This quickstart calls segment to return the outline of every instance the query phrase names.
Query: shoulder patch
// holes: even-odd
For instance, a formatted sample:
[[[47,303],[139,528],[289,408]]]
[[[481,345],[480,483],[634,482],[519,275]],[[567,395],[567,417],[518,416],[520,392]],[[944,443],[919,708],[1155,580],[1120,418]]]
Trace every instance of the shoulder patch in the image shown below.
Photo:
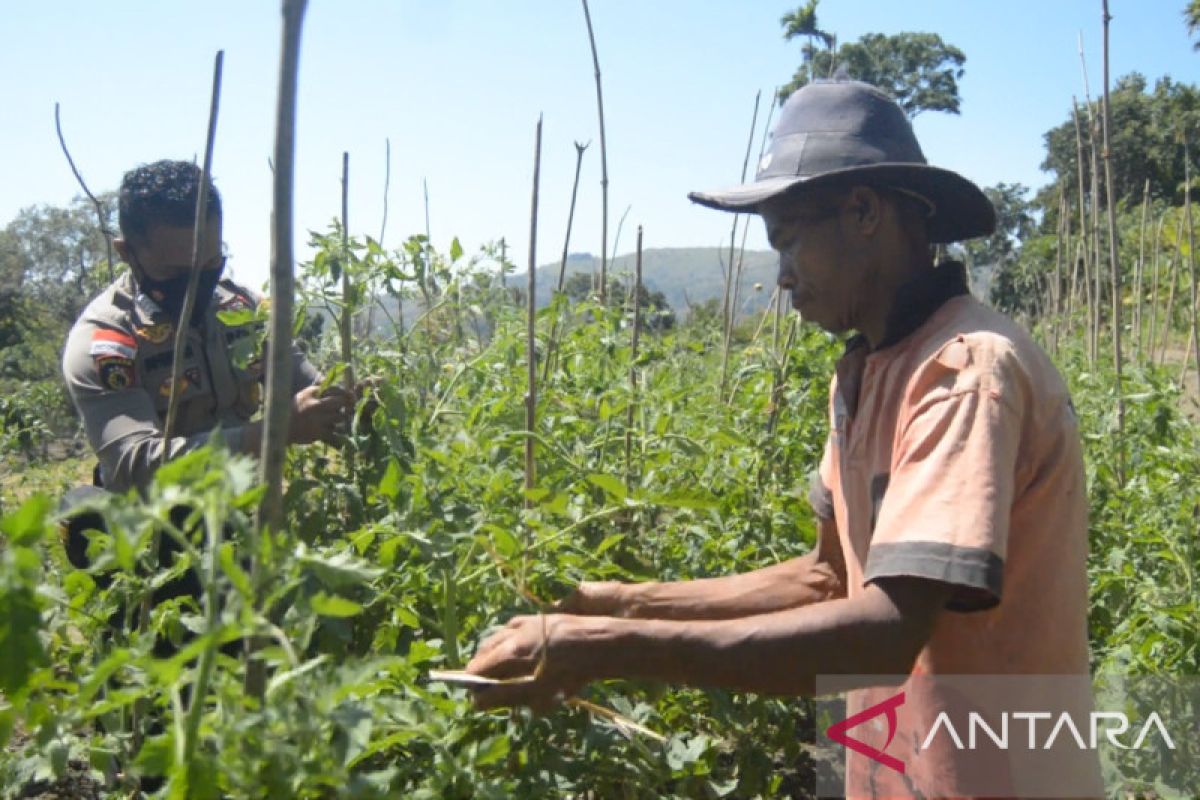
[[[122,331],[104,328],[99,328],[93,334],[89,351],[90,355],[97,359],[108,357],[116,357],[131,360],[135,358],[137,351],[137,344],[134,337]]]
[[[136,375],[133,360],[117,356],[109,356],[97,359],[97,366],[101,383],[109,389],[118,391],[134,386],[136,382]]]

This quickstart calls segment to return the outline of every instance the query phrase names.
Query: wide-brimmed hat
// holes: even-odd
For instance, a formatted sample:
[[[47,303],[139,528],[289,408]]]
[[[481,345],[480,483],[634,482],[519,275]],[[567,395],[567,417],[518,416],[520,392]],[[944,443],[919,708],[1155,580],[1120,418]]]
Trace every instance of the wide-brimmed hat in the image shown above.
[[[903,109],[879,89],[858,81],[837,80],[812,82],[792,94],[784,104],[769,147],[759,163],[755,182],[717,191],[688,193],[694,202],[720,210],[755,213],[765,201],[846,180],[877,186],[902,189],[927,199],[932,206],[928,222],[928,239],[935,243],[952,242],[992,234],[996,224],[994,207],[978,186],[955,172],[928,165]]]

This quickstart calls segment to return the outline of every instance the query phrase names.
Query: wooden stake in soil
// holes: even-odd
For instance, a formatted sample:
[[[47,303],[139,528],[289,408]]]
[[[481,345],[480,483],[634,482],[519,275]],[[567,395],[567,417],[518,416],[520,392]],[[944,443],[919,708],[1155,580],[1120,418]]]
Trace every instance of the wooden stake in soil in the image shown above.
[[[527,290],[527,346],[528,380],[526,398],[525,475],[525,490],[534,488],[536,476],[533,434],[536,422],[536,398],[537,362],[535,325],[536,317],[536,250],[542,130],[542,116],[539,116],[536,128],[530,231]],[[532,503],[527,497],[525,503],[527,509]]]
[[[355,386],[352,349],[352,322],[353,300],[350,274],[351,256],[348,233],[348,185],[349,153],[344,151],[343,158],[341,210],[342,245],[341,260],[342,307],[339,322],[342,360],[344,367],[343,377],[346,390],[353,393]]]
[[[1135,266],[1134,299],[1132,330],[1134,341],[1134,363],[1138,363],[1141,355],[1143,335],[1143,315],[1146,230],[1149,203],[1150,181],[1148,177],[1144,185],[1142,209],[1139,230],[1139,256]]]
[[[302,28],[307,0],[282,0],[283,20],[280,71],[277,100],[274,154],[271,266],[271,301],[269,323],[269,357],[266,376],[266,392],[261,457],[261,480],[266,490],[259,511],[258,527],[261,536],[275,534],[283,529],[285,518],[283,504],[283,474],[292,398],[292,328],[294,312],[293,198],[295,131],[299,58]],[[247,665],[245,684],[247,693],[261,699],[265,689],[265,675],[261,661],[251,660]],[[251,577],[256,599],[261,595],[263,579],[260,547],[253,547]]]
[[[582,0],[594,68],[599,121],[601,160],[602,212],[601,253],[601,266],[599,295],[602,305],[605,301],[607,289],[607,238],[608,216],[608,179],[606,153],[606,143],[601,74],[590,14],[587,0]]]
[[[1116,391],[1117,434],[1118,438],[1117,455],[1117,476],[1119,485],[1124,485],[1124,405],[1122,371],[1122,315],[1120,266],[1118,256],[1115,198],[1113,192],[1110,139],[1111,115],[1109,89],[1109,24],[1112,16],[1108,13],[1108,0],[1102,0],[1103,24],[1103,62],[1104,84],[1103,107],[1103,156],[1106,188],[1105,188],[1107,212],[1112,303],[1111,320]]]
[[[1189,350],[1195,353],[1197,361],[1197,388],[1200,392],[1200,321],[1197,308],[1199,288],[1195,259],[1195,250],[1194,229],[1191,206],[1190,153],[1188,142],[1184,137],[1185,169],[1185,199],[1184,214],[1186,223],[1189,249],[1188,257],[1191,293],[1191,336]],[[1189,358],[1185,357],[1181,377],[1181,386],[1184,382]]]
[[[734,266],[734,256],[736,245],[736,236],[739,214],[734,214],[731,232],[728,267],[725,273],[725,283],[723,295],[723,308],[722,312],[723,334],[722,366],[720,388],[720,395],[724,397],[728,376],[728,365],[731,342],[736,314],[736,291],[737,271]],[[756,94],[751,126],[741,174],[741,183],[745,182],[761,98],[761,89]]]
[[[625,436],[625,463],[627,488],[632,489],[633,479],[633,472],[631,456],[633,427],[638,395],[638,377],[637,362],[639,346],[639,336],[641,323],[640,300],[642,289],[642,258],[643,230],[640,224],[637,231],[635,270],[635,283],[633,293],[633,325],[629,377],[631,394],[628,409]]]
[[[54,108],[56,133],[62,150],[72,172],[83,191],[95,208],[99,229],[105,240],[106,245],[107,273],[107,278],[110,283],[114,278],[113,240],[114,234],[108,225],[107,215],[103,206],[88,187],[69,152],[61,126],[59,102],[56,102]]]
[[[569,252],[569,244],[572,230],[583,154],[591,142],[582,144],[574,142],[577,157],[567,223],[556,291],[562,293],[565,283],[565,273]],[[552,325],[550,336],[548,340],[544,362],[542,379],[544,384],[548,379],[550,371],[555,360],[560,319],[556,317]]]
[[[193,241],[189,280],[179,320],[176,326],[172,363],[170,391],[163,431],[161,463],[166,463],[170,456],[170,444],[178,409],[183,368],[183,355],[191,329],[191,316],[193,312],[198,284],[200,255],[207,230],[207,207],[212,157],[218,112],[223,60],[223,51],[218,51],[215,57],[212,90],[204,159],[197,196],[194,222]]]

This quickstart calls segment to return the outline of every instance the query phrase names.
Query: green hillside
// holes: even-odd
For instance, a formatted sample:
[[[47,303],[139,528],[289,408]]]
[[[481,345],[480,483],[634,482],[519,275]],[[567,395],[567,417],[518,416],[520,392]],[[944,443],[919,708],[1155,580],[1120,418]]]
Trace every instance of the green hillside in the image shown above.
[[[722,264],[729,260],[729,250],[712,247],[692,248],[656,248],[643,250],[643,281],[649,291],[662,291],[673,310],[686,316],[689,306],[700,305],[711,299],[722,300],[724,282]],[[739,314],[747,314],[767,306],[774,288],[779,258],[773,251],[748,251],[744,253],[739,295]],[[560,262],[539,266],[537,273],[537,301],[539,306],[548,303],[553,289],[557,284]],[[569,255],[566,268],[567,276],[578,272],[599,273],[600,258],[586,252]],[[615,275],[632,275],[635,268],[635,255],[630,253],[613,259],[608,269]],[[508,277],[509,285],[522,287],[526,284],[527,274],[521,273]],[[756,292],[755,284],[762,284]]]

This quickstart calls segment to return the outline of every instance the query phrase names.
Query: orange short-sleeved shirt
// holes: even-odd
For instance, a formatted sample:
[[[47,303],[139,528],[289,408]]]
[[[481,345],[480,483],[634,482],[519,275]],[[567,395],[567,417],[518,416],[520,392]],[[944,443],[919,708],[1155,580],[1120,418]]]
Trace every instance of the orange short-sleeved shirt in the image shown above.
[[[962,266],[949,263],[928,276],[910,311],[910,329],[872,353],[863,340],[852,341],[839,363],[831,392],[831,433],[820,468],[813,506],[836,519],[851,598],[875,580],[896,576],[915,576],[949,583],[956,589],[912,671],[919,675],[1087,674],[1087,511],[1084,470],[1074,410],[1062,379],[1050,359],[1021,327],[967,295]],[[871,706],[896,689],[856,691],[849,699],[849,713]],[[855,771],[848,762],[848,794],[864,794],[865,786],[852,786]],[[899,740],[888,752],[902,750],[908,744]]]

